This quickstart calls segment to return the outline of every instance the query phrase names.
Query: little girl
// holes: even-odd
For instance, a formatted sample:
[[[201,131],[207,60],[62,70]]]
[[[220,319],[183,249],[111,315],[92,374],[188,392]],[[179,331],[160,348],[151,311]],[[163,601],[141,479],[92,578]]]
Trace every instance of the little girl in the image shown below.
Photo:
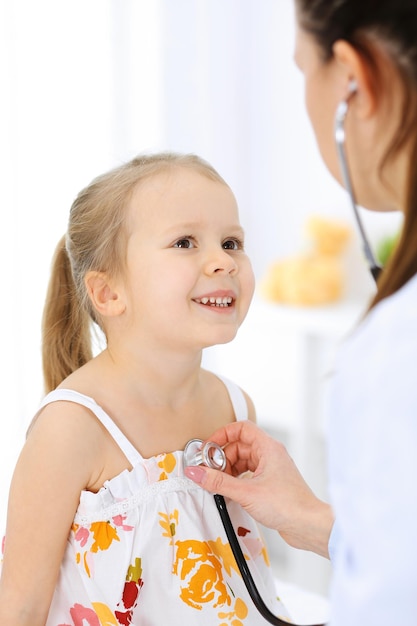
[[[234,384],[201,368],[202,349],[232,340],[248,310],[254,287],[253,273],[245,250],[235,197],[226,183],[210,165],[194,155],[163,154],[140,157],[96,179],[78,195],[71,209],[67,233],[57,246],[43,320],[43,360],[47,394],[33,421],[12,480],[0,589],[0,623],[9,626],[117,626],[182,625],[232,626],[265,624],[249,597],[234,560],[211,495],[183,475],[182,450],[190,438],[205,439],[219,427],[235,420],[254,419],[254,409],[249,397]],[[265,549],[253,520],[235,504],[230,503],[230,514],[252,572],[265,602],[275,614],[287,614],[277,599]],[[91,343],[91,320],[100,327],[106,339],[106,348],[93,358]]]

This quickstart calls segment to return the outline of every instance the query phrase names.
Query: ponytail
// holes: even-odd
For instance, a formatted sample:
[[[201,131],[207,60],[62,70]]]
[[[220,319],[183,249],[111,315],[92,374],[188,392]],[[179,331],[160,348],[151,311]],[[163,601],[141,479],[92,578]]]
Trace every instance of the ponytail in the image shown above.
[[[47,393],[62,382],[65,378],[92,358],[91,323],[95,322],[107,336],[103,321],[97,313],[88,295],[85,284],[85,277],[89,271],[105,272],[110,276],[120,276],[125,269],[126,251],[129,233],[126,221],[126,210],[134,188],[148,178],[176,167],[185,167],[195,170],[211,179],[225,184],[223,179],[206,161],[192,154],[186,155],[168,152],[140,156],[96,178],[78,194],[71,207],[66,236],[60,240],[55,253],[42,321],[42,353],[45,388]]]
[[[70,374],[92,358],[90,319],[88,314],[80,304],[76,293],[69,260],[65,245],[65,235],[59,242],[53,259],[50,279],[43,313],[42,326],[42,357],[45,391],[49,392],[55,388]]]

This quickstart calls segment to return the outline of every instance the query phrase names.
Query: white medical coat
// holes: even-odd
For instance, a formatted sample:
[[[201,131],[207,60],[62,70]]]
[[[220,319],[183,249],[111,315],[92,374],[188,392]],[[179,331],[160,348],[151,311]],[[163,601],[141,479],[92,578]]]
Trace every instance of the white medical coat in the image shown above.
[[[332,559],[334,570],[331,592],[331,626],[393,626],[416,626],[417,622],[417,277],[413,277],[400,291],[378,304],[344,343],[336,361],[328,397],[329,430],[328,435],[330,496],[337,520],[332,538]]]

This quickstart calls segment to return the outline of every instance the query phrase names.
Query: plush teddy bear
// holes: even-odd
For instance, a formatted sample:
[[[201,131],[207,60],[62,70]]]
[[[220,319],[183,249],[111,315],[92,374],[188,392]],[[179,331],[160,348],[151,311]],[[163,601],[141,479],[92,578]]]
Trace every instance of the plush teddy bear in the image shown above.
[[[351,236],[351,227],[343,222],[318,216],[311,216],[306,222],[305,231],[309,241],[308,250],[296,256],[276,261],[270,266],[260,284],[260,292],[266,299],[276,302],[302,306],[324,305],[338,300],[342,297],[345,282],[343,271],[342,255]]]

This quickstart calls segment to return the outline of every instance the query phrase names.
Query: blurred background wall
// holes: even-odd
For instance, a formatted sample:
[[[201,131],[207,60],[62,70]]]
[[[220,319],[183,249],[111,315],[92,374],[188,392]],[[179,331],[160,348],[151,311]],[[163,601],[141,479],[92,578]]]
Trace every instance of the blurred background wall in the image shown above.
[[[352,221],[344,191],[330,177],[321,162],[304,109],[302,79],[293,62],[294,22],[292,0],[73,0],[0,0],[0,75],[3,95],[0,99],[1,231],[0,257],[2,296],[0,311],[2,346],[0,437],[0,519],[3,527],[10,476],[27,426],[41,398],[40,323],[51,258],[58,239],[65,231],[69,207],[77,192],[96,175],[142,152],[168,149],[199,153],[216,167],[236,192],[247,237],[247,247],[259,280],[272,260],[289,254],[300,245],[300,234],[305,217],[315,212]],[[298,325],[270,310],[264,319],[256,308],[237,343],[207,354],[208,365],[239,380],[259,405],[259,422],[285,438],[291,432],[305,384],[313,384],[305,355],[296,359],[298,342],[311,322],[307,311]],[[352,255],[349,297],[361,300],[371,287],[359,252]],[[364,216],[373,240],[396,227],[395,216]],[[320,579],[303,564],[291,575],[295,581],[320,590],[326,589],[326,572]],[[317,488],[325,490],[323,443],[320,437],[315,445],[320,476]],[[350,323],[342,316],[335,337]],[[319,328],[333,324],[324,319],[317,320]]]

